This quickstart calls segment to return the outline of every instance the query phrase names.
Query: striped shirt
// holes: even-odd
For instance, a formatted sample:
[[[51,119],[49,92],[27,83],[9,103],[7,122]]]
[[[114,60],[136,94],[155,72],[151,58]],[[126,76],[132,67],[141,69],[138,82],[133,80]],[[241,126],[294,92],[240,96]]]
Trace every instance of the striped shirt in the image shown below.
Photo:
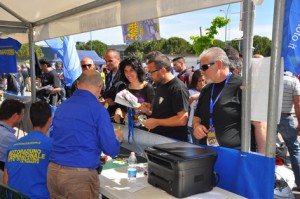
[[[282,108],[282,113],[294,113],[294,100],[293,102],[294,96],[299,96],[300,94],[300,83],[298,79],[296,77],[288,75],[284,75],[284,79],[283,77],[284,83],[283,93]]]

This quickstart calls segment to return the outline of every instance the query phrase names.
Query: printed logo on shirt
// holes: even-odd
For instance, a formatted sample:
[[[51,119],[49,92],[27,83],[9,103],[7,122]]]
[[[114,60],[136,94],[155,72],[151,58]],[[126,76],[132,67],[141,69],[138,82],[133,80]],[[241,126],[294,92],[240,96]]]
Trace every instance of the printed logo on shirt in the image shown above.
[[[13,49],[3,49],[5,50],[0,50],[0,55],[14,55],[15,54],[15,50]]]
[[[161,96],[159,99],[159,104],[161,104],[164,100],[163,96],[162,98]]]
[[[41,149],[21,149],[17,150],[13,150],[9,151],[8,158],[8,162],[13,162],[28,163],[39,164],[40,159],[45,159],[45,157],[46,155],[42,153]]]

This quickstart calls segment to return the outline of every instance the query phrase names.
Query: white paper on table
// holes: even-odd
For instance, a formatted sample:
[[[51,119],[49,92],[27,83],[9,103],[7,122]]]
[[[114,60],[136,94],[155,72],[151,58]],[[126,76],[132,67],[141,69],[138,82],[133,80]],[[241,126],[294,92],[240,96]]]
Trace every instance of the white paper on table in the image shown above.
[[[131,93],[127,90],[125,89],[117,93],[115,100],[116,103],[126,106],[130,108],[135,108],[139,106],[138,100],[137,97],[136,97]]]
[[[219,193],[209,192],[205,192],[207,193],[202,193],[194,195],[187,197],[190,199],[228,199],[228,197],[223,194]]]
[[[137,182],[132,183],[130,187],[130,189],[127,189],[123,190],[131,193],[132,193],[136,192],[150,185],[146,182],[142,183],[143,182],[138,182],[138,178],[137,181]]]

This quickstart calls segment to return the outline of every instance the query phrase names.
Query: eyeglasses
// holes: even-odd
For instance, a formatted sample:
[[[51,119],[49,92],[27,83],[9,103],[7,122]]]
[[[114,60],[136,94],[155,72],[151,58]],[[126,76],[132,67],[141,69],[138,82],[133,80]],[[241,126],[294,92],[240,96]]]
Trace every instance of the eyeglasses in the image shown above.
[[[215,64],[216,63],[208,63],[210,64],[205,64],[201,65],[200,69],[203,71],[205,71],[211,66]]]
[[[148,71],[148,75],[151,75],[155,72],[159,71],[161,69],[157,69],[153,71]]]
[[[89,68],[93,65],[91,64],[82,64],[81,67],[83,68],[87,68],[88,67]]]

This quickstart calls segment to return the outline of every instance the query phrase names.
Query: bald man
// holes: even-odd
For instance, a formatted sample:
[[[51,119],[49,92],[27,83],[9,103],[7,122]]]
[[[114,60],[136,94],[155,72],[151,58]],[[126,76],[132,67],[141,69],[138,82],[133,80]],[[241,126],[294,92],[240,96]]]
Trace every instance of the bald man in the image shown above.
[[[91,69],[95,70],[95,65],[92,59],[87,57],[83,58],[81,61],[81,65],[82,71],[91,70],[93,70]]]
[[[86,57],[82,59],[81,62],[81,66],[82,72],[89,70],[95,70],[95,66],[94,61],[90,58]],[[77,83],[79,78],[77,78],[72,84],[70,92],[70,96],[72,96],[77,88]]]
[[[105,57],[105,59],[107,68],[110,72],[106,75],[106,86],[103,97],[100,100],[101,103],[107,103],[108,105],[108,111],[110,115],[110,116],[114,116],[116,108],[120,107],[120,106],[114,102],[117,93],[122,90],[126,88],[124,81],[124,78],[119,70],[120,59],[120,55],[118,51],[114,49],[110,49],[106,52]]]
[[[53,121],[53,148],[50,154],[50,163],[48,169],[48,187],[51,198],[70,198],[74,199],[89,198],[99,199],[99,191],[100,187],[98,174],[96,169],[100,164],[100,156],[102,152],[114,158],[119,152],[120,148],[120,143],[123,138],[123,132],[117,131],[115,135],[108,113],[104,106],[99,103],[98,100],[103,83],[102,79],[98,72],[94,70],[85,70],[78,79],[77,89],[71,98],[63,103],[57,109]]]

